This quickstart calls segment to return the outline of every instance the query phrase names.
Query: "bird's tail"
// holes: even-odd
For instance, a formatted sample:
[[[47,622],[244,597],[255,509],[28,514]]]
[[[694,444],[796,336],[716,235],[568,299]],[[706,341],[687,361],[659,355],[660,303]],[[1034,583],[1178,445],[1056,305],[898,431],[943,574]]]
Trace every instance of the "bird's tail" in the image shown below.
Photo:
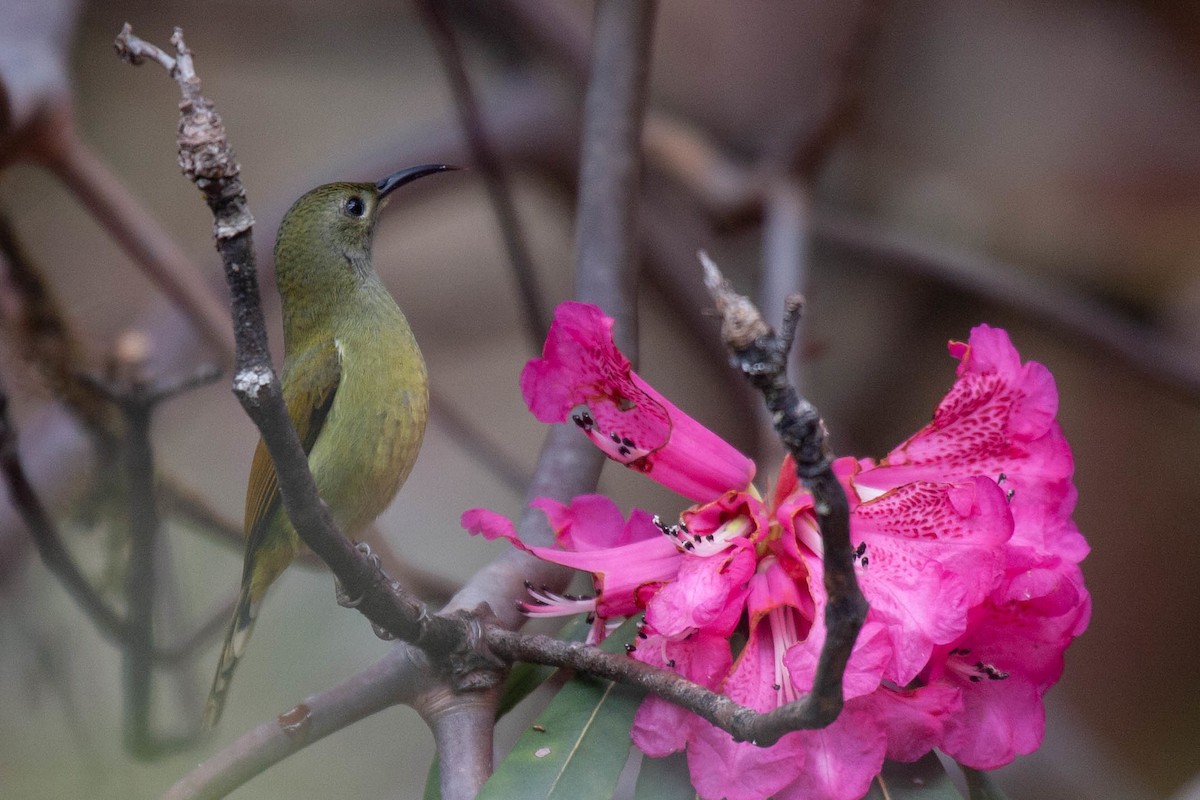
[[[210,730],[215,727],[221,716],[233,674],[244,652],[252,631],[260,603],[253,601],[250,580],[243,582],[235,612],[225,639],[216,674],[206,703],[204,715],[204,728]]]

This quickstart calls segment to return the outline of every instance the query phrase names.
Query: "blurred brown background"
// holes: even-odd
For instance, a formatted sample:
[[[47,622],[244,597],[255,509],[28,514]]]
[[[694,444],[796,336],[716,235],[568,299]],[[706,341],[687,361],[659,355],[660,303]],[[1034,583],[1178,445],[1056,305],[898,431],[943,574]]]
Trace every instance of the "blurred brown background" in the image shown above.
[[[739,195],[800,129],[836,98],[850,64],[852,108],[793,196],[808,231],[805,391],[826,415],[838,452],[878,456],[920,426],[954,376],[943,346],[981,320],[1008,328],[1024,357],[1047,363],[1059,381],[1062,422],[1077,457],[1078,522],[1094,548],[1083,568],[1096,605],[1090,630],[1068,650],[1065,678],[1050,695],[1044,750],[1001,772],[1014,798],[1200,798],[1200,592],[1194,460],[1200,444],[1200,6],[1182,2],[937,1],[887,4],[663,0],[657,24],[651,96],[655,119],[685,131],[656,141],[647,171],[655,238],[681,237],[686,252],[704,246],[750,292],[769,248],[760,208]],[[329,179],[375,179],[391,169],[462,150],[445,73],[412,6],[366,0],[44,3],[0,1],[0,78],[6,88],[0,202],[32,257],[47,273],[87,344],[87,363],[99,371],[125,332],[149,331],[154,374],[184,374],[207,358],[149,281],[61,183],[28,160],[23,125],[69,96],[80,134],[170,233],[216,293],[223,293],[207,210],[175,166],[176,87],[156,68],[129,69],[110,47],[123,22],[164,46],[172,25],[181,25],[241,161],[265,257],[281,212],[306,188]],[[127,758],[120,745],[120,661],[20,540],[25,534],[6,509],[0,536],[0,794],[5,798],[154,796],[233,736],[375,661],[387,646],[334,602],[329,575],[297,568],[273,591],[216,740],[195,751],[147,765]],[[477,177],[465,174],[420,184],[393,201],[376,242],[376,264],[414,324],[439,395],[520,472],[530,470],[543,432],[522,406],[515,378],[531,352],[498,230]],[[450,3],[480,101],[503,121],[495,131],[512,169],[520,215],[550,306],[571,293],[571,195],[579,83],[485,4]],[[517,516],[521,491],[481,460],[446,416],[434,416],[416,472],[379,524],[395,550],[418,567],[460,581],[502,549],[467,537],[456,523],[461,510],[481,504]],[[254,780],[234,797],[419,796],[433,745],[415,713],[394,709],[338,734]],[[689,412],[751,449],[755,425],[720,366],[714,330],[704,335],[659,266],[641,304],[642,373]],[[158,464],[237,521],[255,435],[224,380],[165,405],[154,421]],[[68,514],[71,500],[63,417],[10,346],[3,370],[33,473]],[[172,526],[169,545],[178,570],[177,619],[198,623],[238,583],[240,551]],[[194,711],[216,657],[214,641],[177,683],[161,679],[155,713],[166,728]],[[977,255],[1012,265],[1051,298],[1081,296],[1102,310],[1081,327],[1066,304],[1031,310],[1040,293],[993,291]],[[887,245],[893,235],[962,268],[950,283],[888,248],[851,247],[831,233],[830,220],[852,220]],[[602,485],[622,503],[673,514],[683,502],[610,465]],[[77,524],[70,536],[92,578],[104,580],[111,537]],[[550,2],[538,19],[589,23],[589,4]],[[689,159],[688,143],[710,147],[720,160]],[[1115,356],[1111,341],[1137,341],[1134,356]]]

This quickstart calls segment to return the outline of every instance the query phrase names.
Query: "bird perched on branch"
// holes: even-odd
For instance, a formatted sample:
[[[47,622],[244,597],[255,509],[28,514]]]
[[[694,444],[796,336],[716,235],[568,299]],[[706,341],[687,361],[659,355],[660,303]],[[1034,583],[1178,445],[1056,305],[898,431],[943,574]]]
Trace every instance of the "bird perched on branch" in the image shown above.
[[[283,398],[305,451],[317,487],[342,532],[355,536],[388,505],[408,475],[420,448],[428,412],[427,376],[423,358],[406,319],[372,267],[372,238],[381,207],[392,191],[419,178],[453,168],[445,165],[423,165],[400,171],[375,183],[334,183],[315,188],[296,201],[281,222],[275,249],[277,283],[281,295],[284,331]],[[234,669],[243,653],[265,591],[295,557],[301,542],[282,504],[275,467],[261,440],[253,458],[247,493],[244,529],[247,541],[240,594],[205,710],[205,727],[212,728],[219,720]]]

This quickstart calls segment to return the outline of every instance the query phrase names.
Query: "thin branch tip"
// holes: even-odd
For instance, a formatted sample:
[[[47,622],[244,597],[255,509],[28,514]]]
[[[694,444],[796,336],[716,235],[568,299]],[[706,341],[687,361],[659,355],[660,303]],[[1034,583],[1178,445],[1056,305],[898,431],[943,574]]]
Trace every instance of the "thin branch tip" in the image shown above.
[[[160,48],[148,42],[133,34],[131,24],[126,21],[114,42],[114,47],[119,57],[128,64],[138,66],[144,63],[147,59],[152,60],[159,64],[170,73],[174,72],[176,65],[176,60]]]
[[[735,351],[744,350],[760,338],[774,336],[771,327],[766,323],[758,309],[749,298],[736,292],[712,259],[702,250],[698,254],[704,270],[704,282],[722,320],[721,331],[722,339],[728,347]]]

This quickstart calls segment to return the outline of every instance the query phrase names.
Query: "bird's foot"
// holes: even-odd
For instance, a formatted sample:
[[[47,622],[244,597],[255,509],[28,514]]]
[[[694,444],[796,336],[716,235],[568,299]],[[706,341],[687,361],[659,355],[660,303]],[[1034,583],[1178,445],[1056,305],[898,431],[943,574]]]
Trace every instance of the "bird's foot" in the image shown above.
[[[335,587],[337,603],[342,607],[352,609],[356,608],[363,602],[364,594],[352,598],[336,577],[335,579]],[[365,542],[359,542],[354,545],[356,550],[365,556],[376,570],[382,570],[380,556],[373,552],[369,544]]]

